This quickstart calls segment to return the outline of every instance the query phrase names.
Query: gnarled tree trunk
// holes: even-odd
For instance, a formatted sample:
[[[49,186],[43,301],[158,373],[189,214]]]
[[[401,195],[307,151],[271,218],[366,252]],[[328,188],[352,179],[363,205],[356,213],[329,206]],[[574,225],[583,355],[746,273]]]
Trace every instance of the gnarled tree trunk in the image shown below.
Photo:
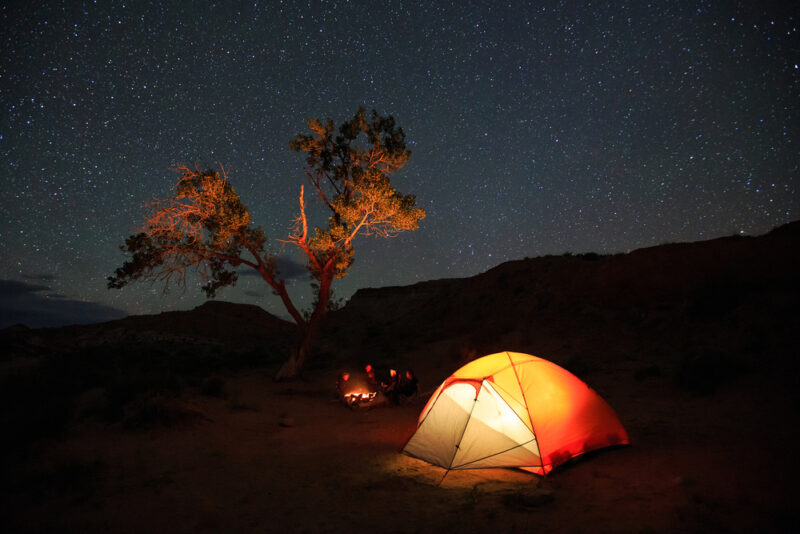
[[[293,349],[289,358],[282,365],[275,376],[275,381],[281,381],[297,379],[300,375],[307,359],[312,351],[314,339],[307,332],[302,334],[301,338],[295,349]]]
[[[288,360],[284,362],[275,377],[276,381],[292,380],[299,378],[307,359],[310,355],[323,321],[327,313],[333,276],[332,270],[328,269],[321,278],[317,302],[316,306],[307,322],[299,326],[300,333],[298,345],[292,352]]]

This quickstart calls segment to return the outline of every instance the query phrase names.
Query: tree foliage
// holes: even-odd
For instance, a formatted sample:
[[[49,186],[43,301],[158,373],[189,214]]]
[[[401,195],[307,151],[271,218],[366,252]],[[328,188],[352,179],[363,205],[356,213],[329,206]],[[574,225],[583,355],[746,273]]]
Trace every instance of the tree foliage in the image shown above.
[[[260,227],[253,228],[249,211],[227,179],[218,172],[211,170],[202,171],[183,166],[176,170],[183,174],[175,186],[173,196],[154,201],[141,231],[127,238],[122,250],[132,256],[108,280],[108,288],[120,288],[135,280],[163,281],[166,289],[175,280],[184,287],[186,272],[194,268],[206,283],[201,287],[208,297],[214,297],[218,290],[237,281],[236,267],[246,264],[258,269],[260,259],[266,272],[275,275],[275,258],[265,251],[266,236]],[[243,258],[244,251],[249,251],[252,257],[251,262]]]
[[[345,276],[354,259],[353,241],[358,235],[392,237],[404,231],[415,230],[425,214],[416,204],[414,195],[401,195],[391,183],[390,176],[404,167],[411,156],[405,145],[405,135],[391,116],[383,117],[374,111],[369,117],[362,108],[355,116],[336,129],[332,121],[308,120],[310,134],[298,134],[290,143],[290,149],[306,153],[306,176],[310,185],[328,211],[327,226],[309,229],[303,185],[300,189],[298,217],[288,236],[280,241],[296,245],[305,255],[307,267],[313,279],[314,303],[312,310],[304,314],[296,309],[277,270],[275,255],[268,250],[266,236],[261,228],[253,226],[250,213],[228,180],[225,172],[180,167],[181,176],[169,197],[154,201],[142,229],[127,239],[121,248],[130,258],[108,278],[108,288],[120,288],[136,280],[163,281],[165,289],[175,280],[185,287],[187,271],[195,270],[205,282],[202,288],[210,298],[221,289],[237,282],[237,269],[243,266],[255,269],[279,297],[299,328],[300,342],[283,377],[294,377],[301,369],[322,320],[331,305],[332,280]]]
[[[416,207],[414,195],[403,196],[391,185],[390,176],[405,166],[410,157],[410,151],[405,148],[405,136],[392,117],[381,117],[374,110],[370,120],[361,108],[353,119],[343,124],[337,132],[332,121],[328,121],[323,125],[318,119],[310,119],[308,123],[311,135],[298,134],[289,146],[294,150],[306,153],[307,177],[321,199],[331,212],[327,228],[314,228],[313,236],[308,235],[307,222],[301,200],[301,214],[290,240],[302,248],[309,259],[309,268],[314,278],[321,278],[326,265],[332,262],[334,275],[339,278],[344,276],[353,261],[353,239],[359,234],[392,237],[403,231],[417,229],[419,222],[425,215],[423,210]]]

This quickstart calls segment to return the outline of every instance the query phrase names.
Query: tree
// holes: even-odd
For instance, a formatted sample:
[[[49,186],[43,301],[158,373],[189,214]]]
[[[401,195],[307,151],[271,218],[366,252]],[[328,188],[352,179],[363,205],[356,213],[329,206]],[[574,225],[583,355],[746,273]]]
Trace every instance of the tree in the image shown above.
[[[294,245],[304,254],[312,280],[314,303],[310,312],[303,313],[296,308],[276,267],[276,255],[266,247],[267,239],[261,227],[253,227],[249,211],[231,185],[223,168],[222,173],[183,166],[177,169],[181,174],[171,197],[155,201],[141,231],[127,238],[121,249],[131,257],[108,278],[108,288],[121,288],[133,281],[144,280],[163,283],[165,292],[173,281],[185,287],[187,271],[194,270],[204,279],[203,291],[212,299],[220,289],[235,284],[238,276],[236,269],[243,266],[256,270],[282,302],[298,328],[298,344],[275,378],[290,379],[299,375],[311,351],[329,307],[334,279],[344,277],[354,258],[353,240],[359,235],[392,237],[403,231],[415,230],[426,212],[416,206],[415,196],[398,194],[389,178],[407,163],[411,154],[405,145],[405,135],[391,116],[383,117],[373,110],[369,119],[362,108],[355,115],[336,130],[332,121],[308,120],[310,135],[298,134],[290,143],[290,149],[307,154],[305,176],[329,214],[327,226],[310,229],[302,184],[299,196],[299,214],[289,235],[280,241]]]

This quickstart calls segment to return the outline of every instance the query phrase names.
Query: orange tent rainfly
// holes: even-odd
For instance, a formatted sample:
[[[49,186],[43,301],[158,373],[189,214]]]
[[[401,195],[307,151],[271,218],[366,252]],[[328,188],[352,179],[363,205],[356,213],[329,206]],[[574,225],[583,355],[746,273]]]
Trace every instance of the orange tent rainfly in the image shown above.
[[[502,352],[477,359],[457,370],[438,387],[420,415],[416,431],[404,447],[403,452],[448,469],[463,469],[497,467],[516,467],[543,475],[571,458],[599,448],[629,443],[628,435],[611,407],[593,390],[571,373],[549,361],[522,353]]]

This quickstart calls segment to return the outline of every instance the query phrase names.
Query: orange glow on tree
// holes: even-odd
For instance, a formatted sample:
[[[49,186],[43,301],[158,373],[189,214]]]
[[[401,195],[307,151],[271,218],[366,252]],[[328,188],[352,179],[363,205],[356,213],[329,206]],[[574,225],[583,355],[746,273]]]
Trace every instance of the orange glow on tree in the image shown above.
[[[127,239],[121,249],[131,257],[107,279],[109,288],[120,288],[135,280],[163,281],[165,292],[173,280],[185,287],[187,271],[196,271],[206,283],[201,287],[209,297],[214,297],[218,290],[236,283],[238,275],[235,269],[242,266],[253,268],[279,297],[298,327],[299,339],[297,348],[279,371],[277,379],[296,377],[302,369],[324,318],[330,306],[333,279],[344,277],[353,260],[353,241],[358,235],[392,237],[404,231],[414,231],[426,213],[415,205],[415,196],[399,194],[391,184],[390,175],[401,169],[410,158],[402,129],[396,126],[393,117],[382,117],[374,111],[369,119],[362,108],[336,130],[330,120],[323,125],[318,119],[309,119],[310,135],[297,135],[290,144],[290,149],[307,153],[305,176],[330,213],[327,227],[309,228],[303,186],[299,189],[299,214],[287,238],[279,241],[295,245],[305,255],[307,267],[313,279],[314,299],[311,311],[304,314],[294,306],[276,265],[277,255],[266,248],[266,237],[262,229],[252,225],[250,213],[228,180],[226,173],[180,167],[181,176],[170,197],[154,201],[142,229]]]

